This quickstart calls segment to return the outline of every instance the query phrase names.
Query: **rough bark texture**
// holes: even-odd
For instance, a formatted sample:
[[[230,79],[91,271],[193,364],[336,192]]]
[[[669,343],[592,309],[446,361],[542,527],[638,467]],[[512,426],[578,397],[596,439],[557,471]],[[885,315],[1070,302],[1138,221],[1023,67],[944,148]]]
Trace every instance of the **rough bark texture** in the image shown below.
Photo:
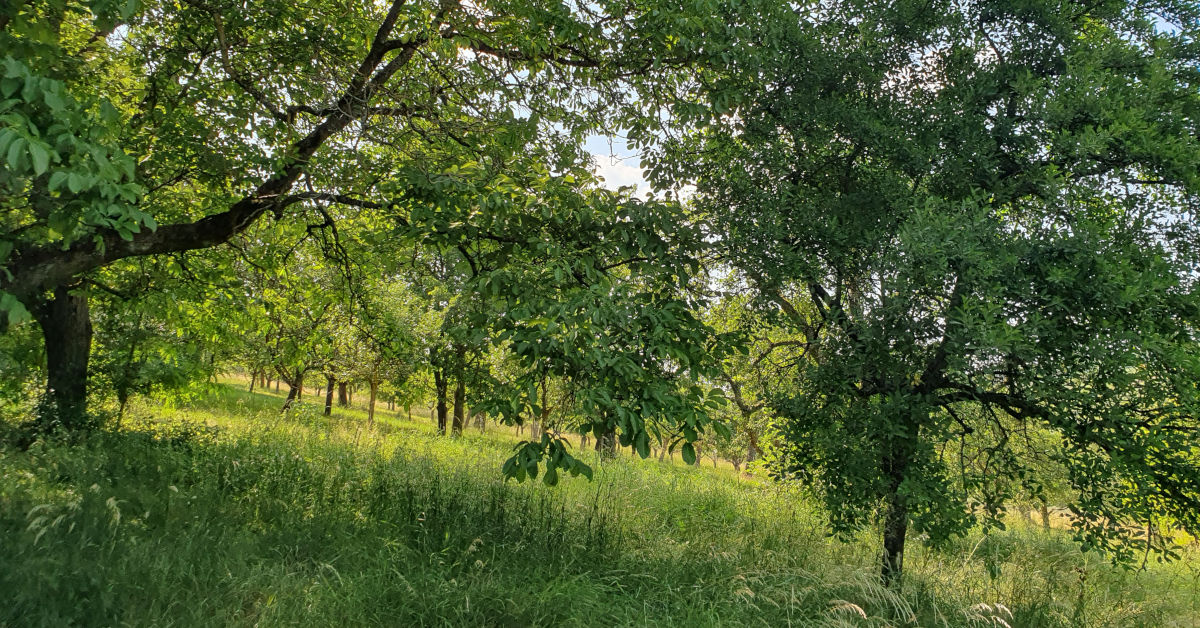
[[[66,285],[54,288],[53,297],[35,309],[34,313],[43,330],[47,362],[47,378],[46,403],[38,420],[47,427],[55,423],[69,429],[84,428],[87,423],[87,378],[92,332],[87,296],[81,292],[72,292]]]
[[[338,399],[337,403],[339,407],[347,407],[349,404],[348,390],[347,389],[348,386],[346,382],[339,382],[337,386],[338,394]]]

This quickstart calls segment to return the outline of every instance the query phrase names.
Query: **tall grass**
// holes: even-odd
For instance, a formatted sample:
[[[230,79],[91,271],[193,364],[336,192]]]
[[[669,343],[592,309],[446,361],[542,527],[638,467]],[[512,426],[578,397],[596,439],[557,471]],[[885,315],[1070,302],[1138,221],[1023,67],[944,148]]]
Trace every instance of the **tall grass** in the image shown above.
[[[904,586],[893,593],[876,584],[876,551],[871,534],[849,544],[828,539],[821,517],[801,492],[725,472],[623,458],[597,466],[595,481],[570,480],[555,488],[501,481],[498,470],[514,439],[509,432],[470,433],[458,440],[434,436],[428,419],[412,422],[385,414],[371,431],[357,409],[324,417],[312,406],[280,417],[277,399],[221,385],[212,395],[172,409],[137,408],[122,429],[99,433],[78,442],[39,442],[27,451],[0,449],[0,626],[204,625],[601,626],[613,625],[980,626],[1200,626],[1200,561],[1193,552],[1183,562],[1126,572],[1080,551],[1060,532],[1046,532],[1016,520],[1007,533],[968,537],[938,552],[913,545]]]

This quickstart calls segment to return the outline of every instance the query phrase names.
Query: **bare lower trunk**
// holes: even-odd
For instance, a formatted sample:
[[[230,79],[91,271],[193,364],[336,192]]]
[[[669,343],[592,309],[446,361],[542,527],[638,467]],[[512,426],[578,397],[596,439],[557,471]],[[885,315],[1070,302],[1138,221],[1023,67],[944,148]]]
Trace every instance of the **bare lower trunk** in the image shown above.
[[[884,585],[890,587],[899,583],[903,574],[903,561],[906,537],[909,520],[907,498],[901,488],[911,462],[911,450],[904,436],[900,436],[892,442],[890,450],[883,460],[883,472],[888,481],[888,491],[883,524],[883,552],[881,564],[881,580]],[[917,427],[913,424],[914,435]]]
[[[368,427],[373,427],[376,400],[378,387],[378,383],[372,380],[369,384],[368,422]]]
[[[453,413],[452,436],[461,436],[465,423],[465,384],[461,375],[457,379],[454,392],[453,405]]]
[[[333,397],[335,381],[335,377],[332,375],[327,375],[326,396],[325,400],[324,413],[325,416],[331,416],[333,401]]]
[[[905,497],[897,493],[893,493],[889,498],[884,522],[883,539],[883,554],[881,570],[881,577],[884,585],[889,587],[899,582],[903,574],[903,561],[908,521],[908,511]]]
[[[757,433],[753,430],[748,430],[747,433],[748,438],[747,457],[747,462],[755,462],[761,455],[762,451],[759,445]]]
[[[347,407],[349,404],[349,400],[347,386],[347,382],[339,382],[337,387],[338,391],[338,400],[337,402],[339,407]]]
[[[40,413],[39,421],[45,429],[57,424],[69,429],[88,428],[87,411],[87,382],[92,333],[87,296],[81,292],[73,292],[63,285],[54,289],[53,297],[36,308],[34,313],[43,331],[47,364],[47,379],[46,402]]]
[[[610,428],[597,437],[595,445],[595,450],[600,453],[602,458],[613,458],[616,454],[616,439],[615,428]]]
[[[249,393],[253,393],[258,377],[258,372],[254,370],[251,374],[249,386],[248,391]]]
[[[289,392],[281,411],[287,411],[294,403],[300,399],[300,392],[303,386],[304,371],[300,369],[296,369],[294,373],[287,382],[289,388]]]
[[[444,372],[440,369],[435,369],[434,372],[436,399],[436,411],[437,433],[443,435],[446,433],[447,421],[447,391],[448,383]]]

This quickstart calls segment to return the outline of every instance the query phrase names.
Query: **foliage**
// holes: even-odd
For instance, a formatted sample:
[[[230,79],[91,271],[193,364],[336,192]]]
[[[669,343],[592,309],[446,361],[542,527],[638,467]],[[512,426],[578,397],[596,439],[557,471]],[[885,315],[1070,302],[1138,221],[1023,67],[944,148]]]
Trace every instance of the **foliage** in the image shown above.
[[[898,576],[908,522],[936,543],[965,532],[978,520],[999,527],[1005,502],[1020,490],[1037,492],[1040,480],[1026,452],[1044,442],[1069,479],[1077,536],[1085,547],[1100,547],[1127,561],[1140,544],[1126,524],[1165,519],[1191,530],[1200,529],[1200,479],[1197,380],[1196,206],[1199,104],[1194,46],[1195,5],[1167,3],[1153,14],[1139,4],[848,3],[823,4],[789,27],[765,32],[745,71],[727,72],[728,83],[742,88],[741,107],[665,152],[668,165],[695,162],[699,203],[712,214],[729,256],[759,294],[799,333],[818,326],[812,364],[774,404],[785,421],[778,469],[806,479],[823,495],[836,530],[844,534],[879,519],[884,525],[884,577]]]

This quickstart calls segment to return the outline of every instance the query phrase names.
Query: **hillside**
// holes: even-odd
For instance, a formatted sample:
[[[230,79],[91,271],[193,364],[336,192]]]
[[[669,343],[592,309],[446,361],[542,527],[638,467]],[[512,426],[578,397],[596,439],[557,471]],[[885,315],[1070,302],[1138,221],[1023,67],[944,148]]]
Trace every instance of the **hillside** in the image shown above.
[[[375,430],[367,430],[361,409],[338,410],[329,420],[308,404],[281,418],[278,398],[224,382],[191,402],[169,409],[135,405],[120,431],[101,431],[76,442],[37,443],[27,451],[0,449],[0,592],[0,626],[204,625],[703,626],[713,625],[816,626],[1200,626],[1200,555],[1193,548],[1179,563],[1146,565],[1145,571],[1114,569],[1098,556],[1081,553],[1062,530],[1045,532],[1013,516],[1008,531],[985,538],[974,533],[938,551],[913,544],[904,585],[893,593],[878,585],[878,560],[871,533],[850,544],[831,539],[803,492],[723,470],[628,458],[596,465],[595,481],[571,478],[554,487],[501,481],[499,467],[515,440],[509,429],[469,430],[461,439],[435,438],[429,418],[412,421],[381,410]]]

